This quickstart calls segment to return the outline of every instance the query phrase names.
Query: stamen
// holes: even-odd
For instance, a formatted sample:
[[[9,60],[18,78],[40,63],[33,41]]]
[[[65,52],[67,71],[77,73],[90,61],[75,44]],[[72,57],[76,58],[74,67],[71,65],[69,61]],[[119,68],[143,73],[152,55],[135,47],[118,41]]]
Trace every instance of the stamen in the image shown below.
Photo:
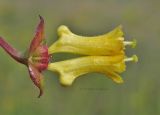
[[[135,55],[131,56],[133,57],[125,58],[124,61],[127,62],[132,61],[136,63],[138,62],[138,57]]]
[[[136,39],[133,39],[133,41],[125,41],[123,42],[125,46],[129,45],[133,48],[135,48],[137,43]]]

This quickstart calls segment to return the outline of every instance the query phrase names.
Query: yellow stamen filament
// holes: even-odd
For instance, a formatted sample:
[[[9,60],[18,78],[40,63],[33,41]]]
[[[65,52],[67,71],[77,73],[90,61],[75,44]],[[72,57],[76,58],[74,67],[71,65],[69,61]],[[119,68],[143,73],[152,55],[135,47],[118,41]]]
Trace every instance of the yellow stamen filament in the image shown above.
[[[130,46],[133,48],[137,47],[136,46],[137,42],[135,39],[132,41],[125,41],[123,42],[125,46],[129,45]]]
[[[134,62],[138,62],[138,57],[136,55],[132,55],[134,56],[124,59],[125,62],[133,61]]]

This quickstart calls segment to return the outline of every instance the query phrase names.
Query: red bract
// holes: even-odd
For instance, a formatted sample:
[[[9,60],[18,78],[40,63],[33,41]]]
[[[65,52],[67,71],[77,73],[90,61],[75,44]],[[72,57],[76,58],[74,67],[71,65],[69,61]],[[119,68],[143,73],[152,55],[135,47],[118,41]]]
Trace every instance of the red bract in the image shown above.
[[[14,59],[20,63],[21,63],[27,66],[28,68],[31,79],[35,85],[39,88],[40,92],[38,97],[40,97],[43,93],[43,77],[41,73],[43,70],[47,69],[50,57],[50,56],[48,52],[48,48],[46,44],[45,45],[44,30],[44,21],[42,17],[40,15],[40,22],[37,27],[35,36],[32,41],[29,48],[25,54],[22,54],[22,53],[18,51],[10,45],[1,37],[0,38],[0,46]]]

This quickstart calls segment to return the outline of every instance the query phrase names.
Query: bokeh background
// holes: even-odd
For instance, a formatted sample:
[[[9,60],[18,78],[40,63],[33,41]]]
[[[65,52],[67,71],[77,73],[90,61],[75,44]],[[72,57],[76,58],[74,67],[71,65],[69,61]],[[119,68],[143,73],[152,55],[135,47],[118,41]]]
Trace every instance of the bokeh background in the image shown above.
[[[39,21],[38,15],[44,16],[45,22],[45,35],[48,41],[48,45],[51,45],[57,38],[57,28],[62,24],[66,25],[75,33],[82,35],[86,35],[90,36],[102,34],[107,32],[119,25],[123,25],[126,40],[130,40],[133,38],[137,39],[138,43],[137,47],[134,50],[128,47],[126,51],[129,57],[133,54],[137,54],[139,58],[139,62],[135,64],[131,62],[127,64],[127,71],[122,74],[125,81],[125,84],[118,85],[114,83],[104,75],[96,73],[87,74],[77,79],[71,87],[62,87],[59,83],[57,74],[52,72],[46,71],[44,72],[45,84],[45,91],[43,96],[39,100],[37,97],[38,91],[31,81],[26,67],[16,62],[7,55],[1,48],[0,51],[0,115],[78,115],[137,115],[160,115],[160,64],[160,17],[160,1],[156,0],[78,0],[4,0],[0,0],[0,35],[4,37],[10,43],[18,49],[24,51],[28,46],[32,38],[33,38],[35,29]],[[74,57],[77,57],[75,55],[65,54],[53,54],[54,61],[58,61]]]

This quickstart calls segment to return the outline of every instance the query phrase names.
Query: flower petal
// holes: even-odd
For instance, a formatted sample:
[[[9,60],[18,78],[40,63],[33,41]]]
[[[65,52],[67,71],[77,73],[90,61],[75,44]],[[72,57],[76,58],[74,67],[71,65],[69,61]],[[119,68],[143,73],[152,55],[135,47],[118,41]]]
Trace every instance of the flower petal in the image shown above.
[[[121,76],[114,72],[108,68],[107,68],[105,72],[103,73],[107,75],[107,77],[111,78],[114,82],[119,83],[123,83],[124,82]]]
[[[40,18],[40,22],[38,26],[37,27],[35,36],[32,41],[30,47],[29,52],[30,50],[30,53],[34,52],[36,49],[42,42],[44,38],[44,19],[40,16],[39,16]]]
[[[43,78],[42,80],[43,77],[41,73],[31,64],[29,62],[28,67],[28,68],[31,79],[35,85],[39,88],[40,92],[38,97],[40,97],[43,93],[43,87],[42,89],[43,85]]]
[[[96,72],[105,74],[110,78],[117,83],[121,83],[123,82],[122,78],[116,73],[123,73],[121,72],[125,71],[125,64],[123,60],[124,60],[124,55],[118,55],[114,56],[90,56],[82,57],[74,59],[52,63],[49,64],[47,69],[51,71],[58,72],[60,75],[60,83],[67,86],[72,85],[73,81],[78,77],[85,74],[93,72]]]
[[[110,32],[106,34],[102,35],[89,37],[87,36],[83,36],[77,35],[73,33],[65,26],[60,26],[58,30],[59,38],[57,41],[52,44],[49,48],[49,54],[56,53],[64,52],[68,53],[72,53],[86,55],[107,55],[107,56],[120,54],[124,49],[123,39],[124,40],[123,34],[122,27],[120,26],[116,28]]]

